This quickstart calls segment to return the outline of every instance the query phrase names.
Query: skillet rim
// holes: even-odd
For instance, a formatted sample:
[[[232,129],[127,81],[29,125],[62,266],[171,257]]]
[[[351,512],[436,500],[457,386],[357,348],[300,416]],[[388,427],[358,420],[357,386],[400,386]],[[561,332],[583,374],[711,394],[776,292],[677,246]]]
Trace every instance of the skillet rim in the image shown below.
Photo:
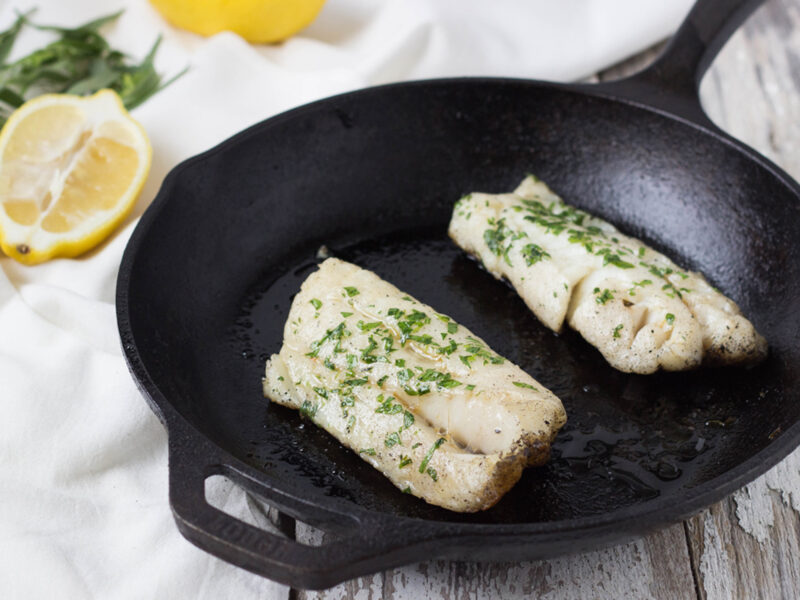
[[[206,435],[181,413],[161,391],[141,358],[130,322],[128,295],[133,266],[150,228],[168,201],[174,184],[186,170],[241,143],[265,129],[339,101],[404,88],[435,86],[496,86],[511,85],[545,89],[600,98],[650,112],[698,131],[735,150],[765,169],[800,199],[800,184],[779,167],[754,149],[730,136],[708,119],[698,122],[622,93],[615,85],[626,80],[595,84],[560,83],[520,78],[498,77],[453,77],[407,81],[368,87],[322,98],[283,112],[251,125],[204,152],[184,160],[170,170],[152,202],[145,210],[126,244],[119,270],[115,295],[118,326],[125,360],[137,386],[171,438],[179,433],[189,436],[195,445],[200,441],[213,447],[219,463],[248,476],[261,486],[278,491],[301,507],[310,504],[329,509],[333,512],[365,517],[371,520],[411,523],[430,531],[425,540],[445,542],[462,537],[496,535],[530,538],[530,544],[556,534],[579,533],[585,541],[597,540],[593,547],[601,546],[604,535],[620,540],[680,521],[727,496],[769,470],[800,445],[800,419],[762,449],[734,467],[678,496],[677,502],[673,494],[665,493],[655,498],[596,515],[543,522],[473,523],[402,516],[369,509],[341,499],[321,494],[305,500],[291,483],[270,478],[265,472],[246,463]],[[278,500],[269,497],[268,502],[280,505]],[[607,530],[616,526],[616,535]],[[171,459],[169,469],[171,477],[173,467]]]

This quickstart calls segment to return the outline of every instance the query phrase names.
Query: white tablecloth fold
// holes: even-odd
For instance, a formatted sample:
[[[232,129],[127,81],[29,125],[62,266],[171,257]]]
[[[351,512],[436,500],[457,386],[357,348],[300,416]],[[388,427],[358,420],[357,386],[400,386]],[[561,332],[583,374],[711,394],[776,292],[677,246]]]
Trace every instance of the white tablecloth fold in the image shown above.
[[[171,28],[144,0],[110,2],[102,0],[0,0],[0,28],[13,21],[14,11],[36,6],[39,22],[74,25],[124,6],[125,14],[105,31],[114,46],[141,57],[158,34],[165,36],[156,64],[166,74],[190,65],[187,75],[133,112],[149,133],[154,151],[153,169],[132,216],[107,242],[83,258],[24,267],[0,257],[0,596],[6,599],[55,598],[285,598],[285,588],[237,569],[194,548],[176,532],[167,501],[166,436],[129,377],[120,351],[113,303],[116,274],[124,247],[139,215],[149,205],[166,173],[180,161],[214,145],[248,125],[295,106],[327,95],[390,81],[456,75],[500,75],[569,81],[585,77],[669,35],[687,11],[691,1],[647,2],[640,0],[495,0],[329,0],[318,19],[302,33],[278,46],[251,46],[230,32],[207,39]],[[215,490],[216,500],[241,516],[252,513],[242,492],[224,485]],[[19,40],[15,55],[41,44],[48,34],[27,31]]]

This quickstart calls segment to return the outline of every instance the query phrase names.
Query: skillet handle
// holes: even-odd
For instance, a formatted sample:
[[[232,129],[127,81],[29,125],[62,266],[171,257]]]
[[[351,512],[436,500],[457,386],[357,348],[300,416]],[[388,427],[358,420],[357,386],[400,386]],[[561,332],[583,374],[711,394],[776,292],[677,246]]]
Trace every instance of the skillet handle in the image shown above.
[[[250,477],[243,471],[227,465],[217,459],[215,448],[207,441],[170,432],[169,451],[169,496],[174,518],[182,535],[195,545],[217,557],[252,572],[295,588],[308,589],[322,589],[352,578],[381,570],[390,567],[413,562],[426,554],[425,542],[431,538],[410,523],[405,524],[343,514],[329,513],[310,504],[287,497]],[[205,498],[205,480],[211,475],[224,475],[239,485],[291,514],[301,510],[310,523],[326,523],[325,529],[341,532],[342,536],[320,546],[309,546],[250,525],[210,505]]]
[[[703,76],[715,57],[733,33],[764,0],[698,0],[663,52],[648,68],[625,79],[597,84],[595,86],[614,95],[643,103],[690,120],[702,125],[715,127],[704,113],[699,100],[699,88]]]

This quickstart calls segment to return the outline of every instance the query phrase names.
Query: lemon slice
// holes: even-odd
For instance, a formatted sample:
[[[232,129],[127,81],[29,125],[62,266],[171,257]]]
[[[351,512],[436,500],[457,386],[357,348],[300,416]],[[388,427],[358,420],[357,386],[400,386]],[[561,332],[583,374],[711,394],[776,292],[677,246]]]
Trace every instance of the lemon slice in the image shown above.
[[[117,94],[110,90],[102,90],[89,97],[60,94],[43,95],[27,102],[14,112],[0,133],[0,246],[7,255],[25,264],[36,264],[57,256],[72,257],[91,249],[108,236],[131,210],[149,171],[151,159],[151,148],[144,129],[129,116]]]

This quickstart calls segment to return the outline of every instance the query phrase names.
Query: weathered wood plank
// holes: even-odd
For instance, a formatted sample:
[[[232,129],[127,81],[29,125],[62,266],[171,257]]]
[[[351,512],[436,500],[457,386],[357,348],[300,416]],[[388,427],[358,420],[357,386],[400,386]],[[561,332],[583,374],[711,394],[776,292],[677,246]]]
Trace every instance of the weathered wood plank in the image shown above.
[[[731,135],[752,146],[774,161],[795,177],[800,176],[800,4],[795,0],[770,0],[752,16],[742,29],[734,34],[711,67],[701,86],[701,97],[706,110],[712,120]]]
[[[781,498],[788,481],[774,481],[773,472],[688,521],[689,538],[697,566],[697,573],[702,597],[712,600],[726,598],[800,598],[800,515]],[[800,453],[796,453],[787,461],[778,466],[783,473],[791,465],[795,487],[800,481]]]
[[[351,598],[362,600],[408,600],[428,598],[489,600],[499,598],[510,600],[521,598],[572,599],[594,598],[603,599],[640,599],[651,598],[692,599],[696,598],[683,527],[680,523],[631,543],[593,552],[543,561],[486,564],[450,561],[435,561],[408,566],[350,581],[321,592],[299,592],[297,598],[304,600],[329,600]],[[313,544],[324,543],[325,534],[298,522],[297,541]]]
[[[610,67],[597,74],[597,81],[607,81],[619,79],[629,76],[642,70],[651,64],[656,57],[661,53],[669,40],[665,40],[626,60],[616,65]]]

